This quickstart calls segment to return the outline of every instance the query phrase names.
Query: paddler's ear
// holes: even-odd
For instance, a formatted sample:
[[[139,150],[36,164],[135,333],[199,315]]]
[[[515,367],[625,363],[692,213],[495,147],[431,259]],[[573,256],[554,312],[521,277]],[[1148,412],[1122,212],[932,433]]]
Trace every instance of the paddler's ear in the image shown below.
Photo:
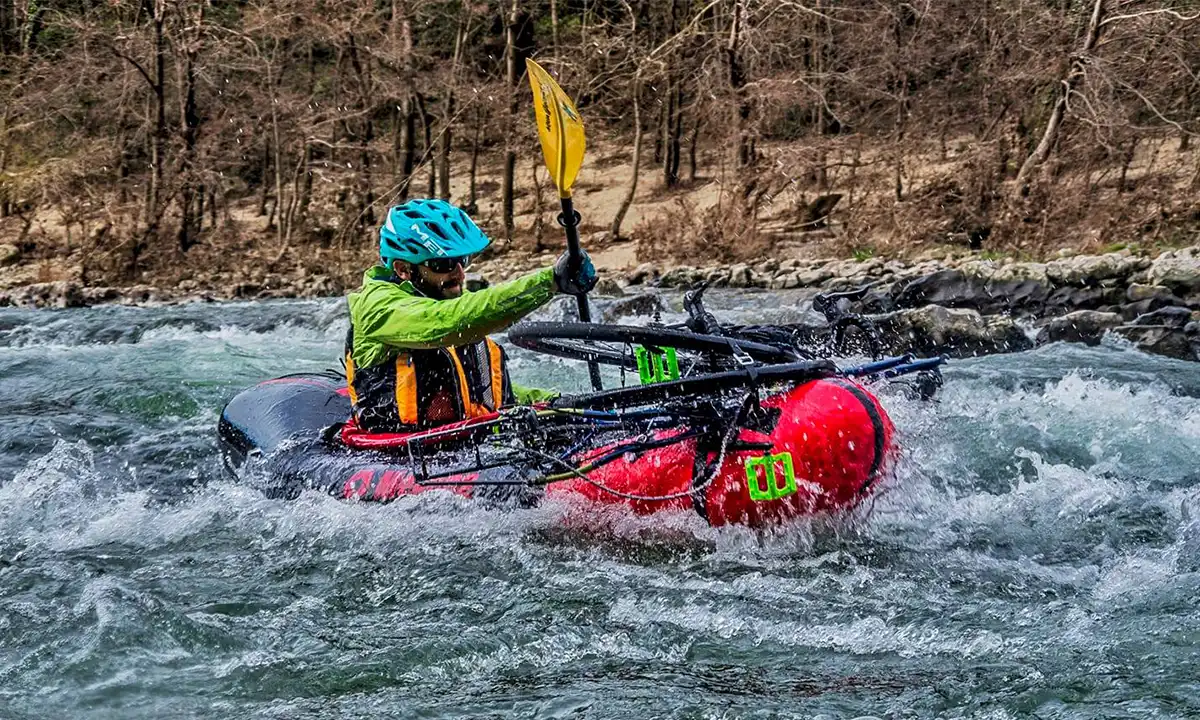
[[[402,260],[394,260],[391,264],[391,270],[396,277],[402,280],[406,280],[411,279],[413,267],[412,264]]]

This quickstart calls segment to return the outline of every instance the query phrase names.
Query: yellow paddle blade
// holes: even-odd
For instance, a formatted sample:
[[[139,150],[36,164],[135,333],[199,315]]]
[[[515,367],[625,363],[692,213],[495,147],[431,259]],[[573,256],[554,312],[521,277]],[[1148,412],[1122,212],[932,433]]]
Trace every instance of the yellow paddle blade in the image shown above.
[[[582,164],[585,148],[584,128],[579,114],[572,101],[550,75],[540,65],[528,58],[526,64],[533,93],[538,130],[546,165],[561,197],[566,198],[571,196],[570,190]]]

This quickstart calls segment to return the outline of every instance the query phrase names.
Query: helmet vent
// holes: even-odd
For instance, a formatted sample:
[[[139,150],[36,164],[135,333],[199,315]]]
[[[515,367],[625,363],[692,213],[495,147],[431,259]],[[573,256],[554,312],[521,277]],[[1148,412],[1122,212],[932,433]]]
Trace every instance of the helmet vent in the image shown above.
[[[427,228],[433,233],[443,240],[447,240],[448,239],[443,231],[439,225],[434,223],[428,223]]]
[[[412,210],[408,210],[403,213],[409,218],[419,220],[423,220],[424,216],[420,213]]]
[[[455,221],[451,221],[450,224],[451,227],[457,235],[462,236],[465,234],[461,226]]]

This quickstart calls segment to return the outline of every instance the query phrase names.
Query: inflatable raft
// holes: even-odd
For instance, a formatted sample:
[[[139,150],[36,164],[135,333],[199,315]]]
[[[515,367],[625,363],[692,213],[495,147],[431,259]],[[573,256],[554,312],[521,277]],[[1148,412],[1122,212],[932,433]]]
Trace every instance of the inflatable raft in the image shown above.
[[[224,408],[219,423],[219,437],[227,468],[259,479],[268,495],[291,497],[308,488],[346,499],[383,502],[434,490],[490,501],[530,504],[550,495],[571,494],[596,502],[624,504],[639,514],[673,511],[696,512],[712,525],[739,524],[763,526],[810,514],[849,509],[871,494],[888,469],[894,450],[892,422],[874,395],[856,381],[809,364],[807,374],[797,365],[748,370],[757,387],[732,420],[719,427],[644,401],[634,408],[611,407],[604,392],[575,398],[562,407],[516,408],[419,433],[371,435],[354,427],[344,379],[335,374],[299,374],[264,382],[238,393]],[[798,379],[787,383],[772,382],[776,377]],[[656,398],[671,397],[654,387]]]

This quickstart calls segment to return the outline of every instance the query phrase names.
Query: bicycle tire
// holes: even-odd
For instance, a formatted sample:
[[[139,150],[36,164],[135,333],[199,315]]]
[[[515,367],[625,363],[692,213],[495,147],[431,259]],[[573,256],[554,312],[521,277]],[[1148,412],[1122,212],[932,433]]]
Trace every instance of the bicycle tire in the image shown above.
[[[800,383],[838,375],[837,367],[828,359],[802,362],[751,367],[690,377],[672,381],[605,390],[586,394],[563,396],[551,402],[551,406],[557,408],[592,409],[613,409],[635,407],[665,400],[693,395],[709,394],[735,388],[778,383]]]
[[[514,345],[528,350],[570,359],[599,362],[636,371],[636,365],[632,353],[602,347],[602,343],[615,343],[624,346],[641,346],[668,347],[693,353],[729,357],[741,352],[758,362],[767,364],[786,363],[797,360],[797,355],[793,350],[734,337],[701,334],[661,327],[575,323],[524,323],[511,328],[507,337]]]

